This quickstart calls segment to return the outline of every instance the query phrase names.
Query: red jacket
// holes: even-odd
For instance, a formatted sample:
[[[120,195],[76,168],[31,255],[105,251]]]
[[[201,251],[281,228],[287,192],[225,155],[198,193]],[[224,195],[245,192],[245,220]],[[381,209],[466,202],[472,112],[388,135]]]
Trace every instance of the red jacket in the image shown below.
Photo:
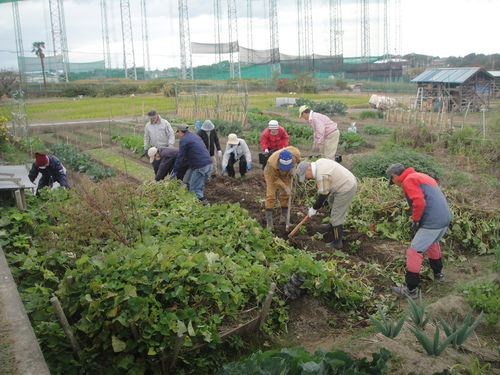
[[[271,135],[269,127],[263,131],[260,140],[262,149],[264,152],[267,148],[269,150],[276,149],[281,149],[287,147],[289,142],[289,136],[284,128],[278,125],[278,135]]]
[[[412,220],[420,222],[420,227],[431,229],[438,229],[443,228],[449,225],[451,220],[451,213],[446,198],[434,179],[423,173],[418,173],[412,167],[404,169],[406,170],[398,177],[398,181],[402,182],[402,188],[412,211]]]

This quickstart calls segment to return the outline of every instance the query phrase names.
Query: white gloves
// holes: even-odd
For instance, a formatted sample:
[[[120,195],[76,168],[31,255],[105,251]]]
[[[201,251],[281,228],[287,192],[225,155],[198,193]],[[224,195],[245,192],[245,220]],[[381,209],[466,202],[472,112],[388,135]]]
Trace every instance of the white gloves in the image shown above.
[[[269,154],[269,150],[267,148],[264,152],[267,154],[268,152]]]
[[[291,196],[291,188],[287,186],[287,187],[284,188],[284,190],[288,196]]]
[[[308,212],[308,216],[311,217],[313,217],[317,212],[317,210],[311,207]]]
[[[218,157],[221,158],[222,158],[222,151],[220,150],[218,150]]]

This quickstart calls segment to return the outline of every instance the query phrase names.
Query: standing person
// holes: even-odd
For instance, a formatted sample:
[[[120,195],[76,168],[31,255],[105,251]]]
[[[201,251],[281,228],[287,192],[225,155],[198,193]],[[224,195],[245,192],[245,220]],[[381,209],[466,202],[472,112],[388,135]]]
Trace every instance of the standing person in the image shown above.
[[[289,136],[285,129],[275,120],[270,120],[267,127],[262,133],[260,139],[261,146],[263,152],[268,153],[274,149],[281,149],[287,147],[289,143]]]
[[[319,151],[324,158],[335,160],[335,156],[337,149],[340,135],[337,124],[331,120],[328,116],[310,110],[307,106],[304,105],[299,108],[299,118],[307,120],[314,132],[314,140],[313,151]]]
[[[211,176],[212,178],[216,177],[217,173],[217,163],[215,155],[215,149],[217,152],[219,159],[222,159],[222,153],[218,135],[217,134],[214,124],[209,119],[205,120],[197,134],[201,137],[207,148],[211,157],[213,165]]]
[[[297,164],[301,156],[299,151],[296,147],[289,146],[280,151],[273,153],[269,158],[264,171],[264,175],[266,183],[265,215],[267,228],[273,229],[273,209],[275,204],[276,194],[276,190],[279,189],[280,193],[281,220],[286,220],[289,208],[288,205],[291,194],[292,180],[292,170]]]
[[[185,176],[190,180],[186,181],[189,186],[189,190],[195,193],[199,200],[203,202],[203,205],[207,205],[208,203],[204,195],[204,186],[212,170],[212,160],[205,145],[200,137],[195,134],[190,132],[186,124],[179,124],[177,127],[177,133],[180,137],[179,146],[179,150],[171,176],[176,177],[181,170],[185,162],[189,164],[189,169]]]
[[[238,160],[239,164],[239,170],[241,177],[244,177],[248,170],[252,168],[251,161],[252,163],[251,153],[247,144],[243,139],[237,137],[237,135],[233,133],[228,135],[228,139],[222,161],[222,174],[224,174],[227,168],[228,173],[229,177],[233,177],[234,179],[236,173],[234,167],[234,165]]]
[[[176,147],[151,147],[148,151],[148,157],[150,158],[150,162],[153,166],[155,175],[155,181],[159,181],[164,179],[166,175],[170,173],[173,169],[178,153],[179,149]],[[186,166],[178,171],[177,177],[182,180],[186,171]],[[158,161],[157,164],[153,162]]]
[[[412,212],[412,229],[414,236],[406,255],[406,263],[407,271],[405,276],[406,286],[398,286],[391,289],[400,296],[407,296],[413,299],[417,298],[417,288],[420,282],[419,274],[422,267],[423,253],[427,252],[431,269],[433,270],[435,280],[444,281],[444,276],[441,272],[443,267],[439,242],[444,235],[451,221],[451,212],[445,196],[434,179],[426,174],[416,172],[414,168],[405,168],[400,162],[390,166],[385,172],[389,180],[388,186],[394,184],[402,188]]]
[[[37,188],[37,195],[39,195],[39,191],[46,186],[52,187],[54,182],[60,183],[58,184],[70,190],[66,173],[66,170],[60,160],[55,156],[37,152],[35,154],[35,161],[32,166],[28,176],[30,180],[33,184],[40,173],[41,175]]]
[[[148,156],[148,150],[152,147],[173,147],[175,140],[175,135],[171,126],[169,122],[161,118],[157,111],[154,109],[148,110],[149,122],[145,125],[144,132],[144,156]],[[153,161],[153,166],[157,169],[158,160]]]
[[[342,249],[343,245],[342,241],[343,225],[349,209],[350,204],[357,190],[357,182],[356,178],[349,170],[333,160],[323,158],[311,163],[303,161],[297,166],[297,173],[299,177],[299,181],[302,182],[306,179],[315,178],[318,189],[318,196],[313,206],[308,210],[308,217],[314,216],[327,199],[331,210],[330,215],[330,220],[328,226],[333,235],[333,241],[327,245],[338,249]]]

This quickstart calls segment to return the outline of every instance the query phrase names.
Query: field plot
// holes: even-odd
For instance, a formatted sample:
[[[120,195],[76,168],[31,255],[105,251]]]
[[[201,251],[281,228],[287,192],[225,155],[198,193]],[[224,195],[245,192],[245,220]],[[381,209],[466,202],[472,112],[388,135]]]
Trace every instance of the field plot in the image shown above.
[[[96,219],[91,215],[97,211],[83,211],[71,216],[63,231],[52,228],[42,235],[44,244],[67,241],[79,256],[68,262],[90,282],[75,285],[83,295],[77,301],[83,311],[89,307],[88,318],[81,319],[81,310],[71,318],[78,322],[77,335],[88,348],[101,339],[109,356],[103,359],[98,351],[92,354],[102,363],[111,360],[117,368],[153,369],[164,372],[176,338],[181,331],[184,340],[180,350],[181,374],[211,373],[221,366],[221,356],[254,346],[261,350],[302,346],[312,353],[319,348],[330,350],[340,349],[356,358],[367,357],[385,347],[393,353],[388,374],[399,375],[440,373],[458,364],[471,367],[476,363],[491,366],[491,374],[499,374],[498,338],[500,326],[493,313],[483,320],[465,345],[447,348],[439,357],[428,355],[411,332],[412,321],[408,316],[399,337],[387,338],[375,329],[367,316],[377,314],[376,305],[381,304],[385,312],[397,321],[408,307],[408,302],[391,294],[391,287],[404,281],[406,252],[410,239],[410,221],[402,191],[388,188],[386,178],[360,180],[358,193],[345,228],[343,249],[335,250],[326,246],[332,234],[321,226],[327,219],[329,208],[322,208],[291,238],[280,218],[279,206],[274,211],[275,230],[265,229],[264,204],[266,187],[261,167],[257,164],[259,148],[252,145],[253,167],[245,177],[233,179],[220,175],[207,181],[204,193],[211,206],[201,206],[178,180],[152,183],[153,171],[148,159],[122,147],[111,136],[142,135],[143,124],[108,124],[91,127],[72,128],[40,135],[45,141],[71,143],[104,165],[116,168],[124,178],[89,187],[86,182],[74,188],[84,192],[81,207],[102,204]],[[475,282],[485,282],[483,291],[498,288],[499,274],[490,266],[498,262],[498,227],[498,183],[480,187],[464,173],[448,173],[442,182],[457,214],[443,246],[446,282],[435,282],[426,259],[422,271],[421,295],[435,314],[424,332],[431,341],[439,324],[438,314],[450,323],[456,316],[461,323],[473,304],[470,298]],[[441,150],[425,129],[415,126],[408,128],[376,118],[361,119],[348,115],[336,118],[343,132],[353,121],[368,142],[366,146],[342,150],[345,166],[349,168],[356,157],[372,154],[378,145],[385,144],[387,154],[398,141],[403,149],[414,148],[422,153],[433,152],[449,171],[463,170],[482,181],[492,181],[499,171],[480,163],[470,148],[453,158],[451,145]],[[212,342],[211,326],[222,321],[235,322],[234,317],[262,303],[272,281],[277,283],[269,320],[261,332],[223,344]],[[315,186],[307,190],[296,183],[291,209],[292,228],[304,218],[316,193]],[[298,300],[286,301],[285,286],[292,272],[306,276],[307,291]],[[51,282],[53,262],[68,256],[68,248],[61,252],[47,245],[52,253],[42,273]],[[395,131],[390,134],[364,134],[365,128],[372,125],[385,126]],[[59,294],[69,300],[77,294],[61,280]],[[149,203],[136,223],[136,210],[129,210],[130,204]],[[248,299],[252,301],[244,308],[226,313],[224,309]],[[191,354],[190,346],[207,342],[208,349]],[[274,113],[290,117],[295,124],[300,123],[294,115],[278,108]],[[73,359],[66,347],[62,351],[68,364]],[[485,306],[474,305],[474,319]],[[474,205],[480,198],[491,210]],[[140,231],[153,223],[157,224],[145,235]],[[99,240],[96,254],[86,254]],[[131,333],[135,321],[139,336]],[[54,361],[54,352],[46,348],[47,354]],[[303,154],[311,154],[305,144]],[[141,344],[141,354],[133,352]],[[455,238],[462,228],[465,234]],[[132,312],[127,316],[125,306]]]

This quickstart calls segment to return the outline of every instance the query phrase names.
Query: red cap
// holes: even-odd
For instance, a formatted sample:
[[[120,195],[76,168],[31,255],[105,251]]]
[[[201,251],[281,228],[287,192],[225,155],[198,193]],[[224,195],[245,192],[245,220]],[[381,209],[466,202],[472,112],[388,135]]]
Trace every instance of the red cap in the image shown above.
[[[38,153],[35,153],[35,162],[36,166],[41,167],[45,166],[49,163],[49,159],[48,158],[45,154],[36,152]]]

